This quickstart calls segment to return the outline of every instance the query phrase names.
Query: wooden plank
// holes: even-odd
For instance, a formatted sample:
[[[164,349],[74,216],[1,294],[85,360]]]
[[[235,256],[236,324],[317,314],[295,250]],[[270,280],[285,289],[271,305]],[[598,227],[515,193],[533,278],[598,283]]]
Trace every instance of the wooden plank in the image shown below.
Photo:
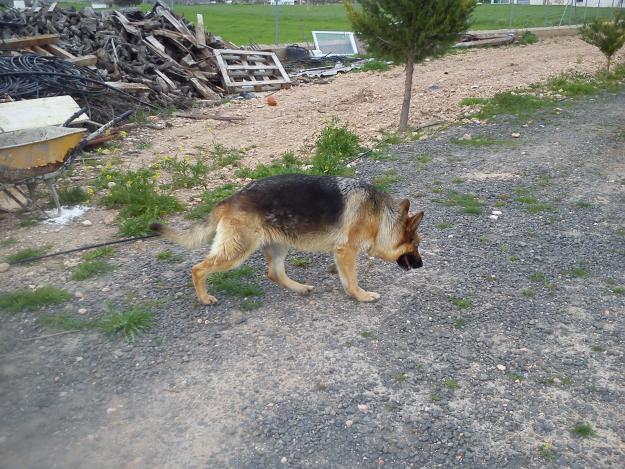
[[[50,97],[17,101],[0,104],[0,128],[4,131],[10,131],[54,125],[61,125],[76,112],[81,109],[71,96],[56,96]],[[72,123],[79,123],[84,122],[90,118],[83,114]]]
[[[55,2],[51,4],[47,11],[47,13],[51,13],[55,10],[58,3],[59,2]]]
[[[47,56],[52,57],[53,55],[52,53],[40,46],[33,46],[32,49],[35,53],[43,56]]]
[[[84,55],[86,56],[75,57],[71,59],[68,60],[68,61],[77,65],[85,66],[89,66],[96,65],[97,63],[97,57],[94,55]]]
[[[121,82],[104,82],[108,85],[117,89],[131,93],[134,92],[147,92],[152,90],[146,85],[141,83]]]
[[[141,32],[138,28],[131,24],[131,23],[122,13],[118,11],[114,11],[115,16],[122,25],[127,32],[134,35],[141,37]]]
[[[269,70],[273,69],[278,71],[279,67],[275,65],[229,65],[225,68],[228,70]]]
[[[49,44],[42,47],[52,54],[58,57],[65,59],[72,59],[77,57],[66,51],[60,47],[56,45],[52,44]]]
[[[205,87],[200,81],[199,79],[195,78],[191,78],[190,81],[194,86],[196,89],[204,98],[209,99],[214,99],[219,96],[217,94],[209,88]]]
[[[186,25],[173,16],[171,12],[163,7],[157,6],[156,8],[156,12],[163,17],[178,31],[190,42],[193,44],[196,44],[196,39],[195,37],[186,26]]]
[[[155,73],[165,81],[165,82],[172,90],[176,90],[178,89],[176,85],[169,77],[159,70],[155,68]]]
[[[147,41],[162,52],[165,53],[165,48],[161,42],[152,35],[145,37],[146,42]]]
[[[53,34],[42,34],[44,35],[31,36],[9,39],[0,40],[0,49],[8,49],[12,50],[44,45],[49,44],[56,44],[59,40],[59,35]]]
[[[156,36],[161,36],[176,40],[179,40],[184,38],[185,37],[181,34],[177,32],[169,30],[161,29],[156,29],[152,31],[152,34]]]
[[[198,45],[201,46],[206,46],[206,37],[204,23],[203,15],[199,13],[197,15],[196,36],[196,40]]]

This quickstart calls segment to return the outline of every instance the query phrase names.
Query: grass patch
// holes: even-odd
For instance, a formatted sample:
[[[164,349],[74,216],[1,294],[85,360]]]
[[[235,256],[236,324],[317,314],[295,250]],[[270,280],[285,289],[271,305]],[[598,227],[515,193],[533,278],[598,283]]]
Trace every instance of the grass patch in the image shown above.
[[[218,203],[234,194],[239,188],[239,186],[232,184],[226,184],[213,190],[205,192],[202,196],[202,201],[187,213],[187,218],[195,220],[200,220],[205,219],[208,215]]]
[[[38,219],[26,217],[21,219],[20,218],[19,225],[21,227],[30,227],[35,225],[39,223],[40,220]]]
[[[470,298],[460,297],[451,297],[450,299],[453,304],[460,309],[467,309],[473,306],[472,300]]]
[[[593,205],[590,202],[582,200],[580,200],[576,202],[576,207],[584,209],[585,208],[589,208]]]
[[[96,178],[95,185],[97,190],[106,189],[109,182],[115,182],[115,186],[111,188],[103,198],[102,202],[106,207],[119,209],[118,219],[119,233],[123,236],[134,236],[149,233],[149,225],[165,215],[182,210],[183,206],[172,196],[159,191],[156,186],[157,175],[153,169],[145,168],[137,171],[121,170],[114,170],[106,167]]]
[[[543,283],[547,281],[547,279],[546,275],[540,272],[535,272],[531,274],[530,273],[529,279],[530,281],[535,282],[539,282]]]
[[[531,193],[535,190],[530,187],[520,187],[515,190],[516,196],[515,200],[519,203],[523,204],[525,210],[531,213],[537,213],[554,210],[553,209],[552,205],[541,201]]]
[[[525,380],[525,376],[522,375],[517,373],[516,373],[513,372],[508,374],[508,378],[512,381],[523,381]]]
[[[14,238],[6,238],[2,240],[0,240],[0,247],[9,247],[14,245],[18,243],[18,240]]]
[[[169,250],[166,250],[161,252],[156,255],[156,258],[160,261],[168,263],[177,263],[183,260],[182,256],[173,252]]]
[[[611,288],[612,293],[616,295],[625,295],[625,288],[620,286],[616,286]]]
[[[442,397],[437,393],[431,393],[430,397],[431,401],[436,402],[441,401]]]
[[[539,111],[553,109],[555,105],[554,101],[548,98],[540,97],[528,94],[521,94],[511,91],[496,94],[493,98],[488,99],[476,98],[466,98],[461,101],[462,105],[472,106],[479,105],[480,109],[474,116],[483,119],[489,119],[499,115],[510,115],[520,119],[527,119]]]
[[[438,224],[435,226],[439,229],[444,230],[449,229],[452,225],[451,223],[447,222],[442,222]]]
[[[526,288],[520,291],[524,298],[534,298],[535,294],[534,290],[530,288]]]
[[[260,179],[268,177],[286,174],[302,173],[306,173],[307,171],[303,169],[304,162],[299,160],[295,157],[294,153],[290,151],[283,154],[281,158],[273,161],[269,165],[261,164],[253,168],[242,168],[236,171],[236,176],[240,178]]]
[[[25,261],[34,258],[41,256],[47,253],[51,246],[46,245],[38,248],[26,248],[17,252],[6,257],[6,263],[12,264]]]
[[[453,327],[457,329],[462,329],[468,324],[469,320],[468,318],[460,316],[460,317],[455,318],[453,322]]]
[[[597,353],[602,353],[606,351],[607,349],[601,346],[595,345],[593,346],[591,346],[590,350]]]
[[[387,71],[390,69],[390,65],[386,61],[375,58],[365,62],[363,66],[359,70],[363,72],[367,72],[371,71],[380,72]]]
[[[416,161],[422,164],[426,164],[432,161],[432,157],[430,156],[426,153],[422,153],[416,157]]]
[[[590,274],[587,270],[580,266],[576,266],[572,267],[568,270],[562,272],[563,275],[565,275],[576,278],[587,278],[591,275]]]
[[[71,206],[80,204],[89,200],[89,196],[82,187],[76,186],[78,187],[64,188],[59,188],[57,192],[59,198],[59,202],[61,206]],[[51,200],[51,204],[53,203]]]
[[[396,382],[401,383],[407,380],[407,375],[403,372],[397,372],[396,374],[395,372],[394,378]]]
[[[216,144],[211,150],[209,155],[213,163],[213,169],[218,169],[230,166],[236,166],[239,160],[245,156],[245,151],[235,148],[228,148],[221,144]]]
[[[372,331],[363,331],[361,334],[362,337],[366,339],[373,340],[377,340],[377,338]]]
[[[570,430],[576,436],[584,438],[589,437],[595,436],[596,434],[595,430],[592,428],[591,424],[583,422],[579,422]]]
[[[535,34],[531,31],[524,31],[524,32],[518,40],[517,43],[521,45],[526,45],[533,44],[537,42],[538,42],[538,38],[536,34]]]
[[[476,147],[483,146],[488,146],[497,144],[502,143],[501,141],[487,136],[477,136],[470,139],[458,138],[451,138],[450,142],[459,145]]]
[[[556,460],[556,455],[551,448],[551,445],[547,442],[546,442],[542,444],[542,445],[538,447],[538,453],[540,457],[548,461],[553,462]]]
[[[509,258],[510,261],[512,262],[516,262],[520,260],[520,258],[519,257],[515,255],[511,255]]]
[[[547,88],[551,91],[571,97],[578,97],[592,94],[598,91],[598,83],[595,78],[581,75],[562,74],[562,75],[549,79],[546,84]]]
[[[100,275],[107,273],[113,270],[113,266],[106,262],[98,259],[94,259],[96,260],[85,261],[78,265],[73,271],[70,278],[76,281],[81,281]]]
[[[454,390],[460,389],[460,385],[458,381],[450,378],[451,379],[445,379],[443,382],[443,386],[444,386],[449,389]]]
[[[45,286],[35,290],[20,290],[8,293],[0,293],[0,310],[4,310],[12,313],[29,310],[35,310],[47,305],[61,304],[67,301],[71,298],[71,294],[61,289],[51,286]]]
[[[37,323],[44,327],[63,330],[80,330],[93,328],[94,320],[89,320],[71,317],[71,316],[65,313],[60,313],[53,315],[44,315],[37,318]]]
[[[86,261],[91,261],[104,258],[108,258],[113,256],[115,251],[111,246],[105,246],[100,248],[87,252],[82,255],[82,259]]]
[[[316,151],[311,161],[312,173],[326,175],[347,175],[352,172],[344,165],[354,158],[355,158],[361,149],[358,136],[349,130],[345,124],[340,124],[336,117],[322,130],[316,142]]]
[[[310,265],[311,264],[311,260],[309,258],[305,257],[295,257],[288,260],[289,264],[296,267],[306,267]]]
[[[263,291],[260,287],[254,280],[256,273],[254,269],[248,266],[243,266],[227,272],[221,272],[210,275],[208,280],[214,290],[218,292],[224,293],[229,296],[246,297],[263,295]]]
[[[192,188],[200,186],[205,186],[211,168],[205,156],[198,156],[193,160],[187,157],[178,159],[168,156],[153,165],[154,171],[162,170],[168,173],[170,178],[170,183],[160,185],[164,189],[173,189]]]
[[[447,199],[440,201],[444,206],[451,207],[456,207],[460,208],[462,212],[469,214],[476,215],[480,214],[483,204],[476,196],[469,194],[465,194],[455,191],[448,191]]]
[[[246,312],[258,309],[262,306],[262,302],[258,300],[254,299],[249,299],[245,298],[247,299],[242,300],[240,306],[241,311]]]
[[[372,185],[378,189],[379,191],[386,192],[391,188],[391,186],[401,181],[401,177],[397,175],[396,170],[388,170],[382,175],[376,177],[372,179]]]

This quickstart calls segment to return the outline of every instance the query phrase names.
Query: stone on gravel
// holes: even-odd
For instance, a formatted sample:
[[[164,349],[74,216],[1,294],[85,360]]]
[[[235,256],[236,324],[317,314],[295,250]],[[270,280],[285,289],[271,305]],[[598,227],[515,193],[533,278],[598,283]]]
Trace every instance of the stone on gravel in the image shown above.
[[[8,271],[10,268],[11,267],[9,263],[0,263],[0,273]]]

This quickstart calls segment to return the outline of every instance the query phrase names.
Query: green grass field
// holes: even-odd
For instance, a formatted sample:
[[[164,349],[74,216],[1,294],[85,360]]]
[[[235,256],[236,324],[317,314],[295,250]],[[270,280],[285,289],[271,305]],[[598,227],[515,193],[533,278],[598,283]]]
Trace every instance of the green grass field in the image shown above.
[[[176,6],[175,11],[195,23],[197,13],[203,13],[205,27],[209,31],[239,45],[249,44],[251,40],[260,44],[273,44],[275,40],[275,14],[279,11],[279,43],[284,44],[299,42],[312,42],[311,30],[328,30],[349,31],[351,28],[342,4],[280,6],[278,11],[275,6],[267,5],[213,4],[209,5]],[[471,21],[471,30],[505,29],[509,27],[511,8],[513,28],[522,28],[559,25],[564,10],[564,6],[490,5],[481,5],[476,8]],[[570,24],[583,23],[585,14],[584,8],[579,6],[574,8],[568,8],[562,24]],[[612,8],[587,8],[586,19],[597,16],[608,17],[612,15]],[[152,6],[145,4],[140,7],[147,10]]]

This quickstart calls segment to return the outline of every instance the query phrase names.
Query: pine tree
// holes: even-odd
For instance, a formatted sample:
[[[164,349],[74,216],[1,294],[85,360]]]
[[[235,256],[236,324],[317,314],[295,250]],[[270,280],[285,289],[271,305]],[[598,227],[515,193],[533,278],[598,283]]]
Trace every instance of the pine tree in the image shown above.
[[[625,15],[621,12],[617,12],[614,16],[613,20],[594,18],[593,21],[580,28],[580,32],[582,39],[586,42],[599,48],[602,53],[607,57],[607,73],[609,73],[612,56],[625,44]]]
[[[342,0],[355,33],[366,43],[370,54],[400,62],[406,62],[406,74],[403,103],[400,119],[399,132],[405,132],[408,127],[408,119],[410,107],[412,80],[415,63],[423,62],[426,58],[442,55],[448,47],[455,43],[463,32],[467,30],[469,17],[475,6],[475,0],[359,0],[357,6],[353,0]]]

